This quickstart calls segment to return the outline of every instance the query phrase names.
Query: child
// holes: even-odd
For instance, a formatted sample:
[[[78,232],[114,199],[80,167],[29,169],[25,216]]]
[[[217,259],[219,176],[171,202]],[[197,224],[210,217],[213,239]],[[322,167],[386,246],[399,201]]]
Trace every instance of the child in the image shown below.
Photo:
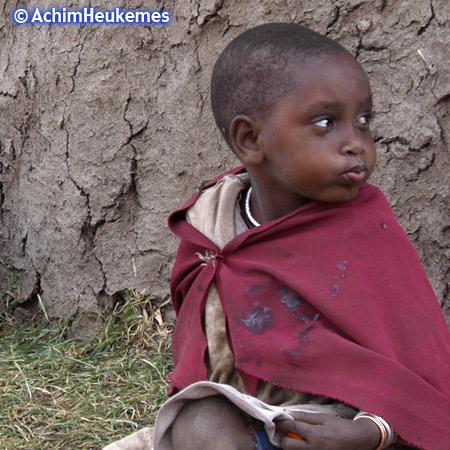
[[[240,35],[225,48],[214,68],[211,91],[215,120],[227,143],[244,166],[229,172],[208,185],[170,218],[170,229],[182,239],[170,284],[177,317],[173,346],[175,369],[171,377],[171,395],[203,379],[228,385],[270,404],[293,410],[299,406],[314,412],[291,412],[292,420],[278,420],[275,429],[284,436],[279,444],[284,449],[350,449],[401,448],[411,445],[430,450],[450,449],[450,335],[435,297],[412,247],[380,191],[366,182],[375,167],[375,149],[369,126],[372,113],[372,99],[368,79],[356,59],[336,42],[298,25],[277,23],[262,25]],[[257,421],[221,395],[186,402],[155,447],[189,450],[275,448]]]

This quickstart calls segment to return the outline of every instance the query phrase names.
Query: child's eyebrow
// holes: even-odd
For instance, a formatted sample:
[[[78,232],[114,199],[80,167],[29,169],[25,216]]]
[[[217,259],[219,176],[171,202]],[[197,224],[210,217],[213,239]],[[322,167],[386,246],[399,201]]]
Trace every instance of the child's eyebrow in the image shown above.
[[[373,106],[373,102],[372,95],[369,95],[362,103],[362,105],[369,105],[371,107]]]
[[[318,101],[318,102],[311,104],[311,108],[321,107],[325,109],[333,109],[339,106],[340,105],[339,102],[323,101]]]
[[[333,101],[322,100],[311,104],[310,107],[311,109],[315,108],[320,107],[324,109],[335,109],[340,107],[342,103]],[[372,107],[372,95],[370,95],[360,104],[362,105]]]

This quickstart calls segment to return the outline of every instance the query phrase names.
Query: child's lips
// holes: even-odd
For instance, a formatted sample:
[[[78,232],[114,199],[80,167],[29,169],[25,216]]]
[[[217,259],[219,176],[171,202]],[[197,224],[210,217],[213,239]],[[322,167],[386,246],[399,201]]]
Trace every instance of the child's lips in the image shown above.
[[[367,168],[364,164],[359,164],[354,166],[347,171],[342,174],[342,176],[347,184],[353,186],[358,186],[363,184],[367,179]]]

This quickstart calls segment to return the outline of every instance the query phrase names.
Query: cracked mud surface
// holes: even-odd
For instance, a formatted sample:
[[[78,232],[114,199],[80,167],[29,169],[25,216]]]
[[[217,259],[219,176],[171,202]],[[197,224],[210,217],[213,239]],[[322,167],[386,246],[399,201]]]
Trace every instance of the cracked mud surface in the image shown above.
[[[165,227],[168,213],[183,203],[200,185],[237,163],[215,129],[209,104],[209,79],[216,57],[231,39],[247,28],[268,21],[295,21],[331,36],[352,51],[366,69],[373,87],[376,115],[372,126],[380,160],[372,181],[383,189],[419,254],[450,323],[449,117],[449,73],[447,61],[449,4],[446,0],[420,0],[413,5],[405,0],[289,1],[229,1],[211,0],[183,2],[167,1],[119,1],[116,6],[151,9],[166,8],[174,17],[169,27],[14,27],[8,17],[19,2],[7,0],[0,7],[0,259],[23,275],[22,296],[25,301],[40,292],[51,316],[66,316],[77,312],[102,312],[124,288],[132,287],[161,298],[168,297],[168,281],[177,243]],[[55,6],[53,1],[29,1],[28,8]],[[63,5],[75,8],[82,2],[70,0]],[[99,1],[97,7],[110,7],[109,3]],[[1,265],[2,279],[8,270]]]

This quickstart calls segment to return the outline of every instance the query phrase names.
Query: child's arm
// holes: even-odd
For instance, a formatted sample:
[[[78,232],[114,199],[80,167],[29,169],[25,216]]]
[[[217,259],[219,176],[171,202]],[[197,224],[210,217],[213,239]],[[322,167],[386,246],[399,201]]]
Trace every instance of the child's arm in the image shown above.
[[[282,438],[281,443],[281,448],[285,450],[321,449],[334,450],[370,450],[378,449],[381,439],[381,434],[379,429],[375,423],[367,419],[362,419],[354,421],[327,414],[314,414],[303,412],[292,412],[291,414],[294,420],[287,420],[277,421],[276,425],[277,431],[284,433],[290,433],[302,437],[302,440],[289,437]]]

